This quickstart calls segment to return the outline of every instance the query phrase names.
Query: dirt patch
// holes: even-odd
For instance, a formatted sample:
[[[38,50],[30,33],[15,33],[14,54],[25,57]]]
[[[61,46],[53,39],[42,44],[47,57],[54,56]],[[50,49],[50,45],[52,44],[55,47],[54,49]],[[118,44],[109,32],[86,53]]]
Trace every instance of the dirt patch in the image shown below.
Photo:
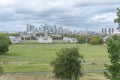
[[[108,80],[103,76],[105,75],[93,74],[86,74],[80,79],[83,80]]]
[[[15,75],[10,74],[6,74],[1,76],[0,75],[0,80],[56,80],[53,76],[53,74],[26,74],[22,75],[14,74]],[[103,76],[105,75],[93,74],[86,74],[79,80],[108,80]]]
[[[7,74],[5,75],[0,76],[0,80],[54,80],[52,75],[50,74],[51,75],[46,74],[48,75],[38,75],[37,74],[33,75],[35,74],[31,75],[33,74],[29,75],[24,74],[26,75],[15,75]]]

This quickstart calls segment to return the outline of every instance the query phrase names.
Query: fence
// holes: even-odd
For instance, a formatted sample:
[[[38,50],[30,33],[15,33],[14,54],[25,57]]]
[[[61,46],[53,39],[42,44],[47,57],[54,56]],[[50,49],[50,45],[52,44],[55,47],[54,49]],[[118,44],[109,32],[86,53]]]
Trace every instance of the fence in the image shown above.
[[[50,71],[43,71],[29,72],[5,72],[1,74],[0,79],[1,80],[57,80],[53,78],[53,75],[52,70]],[[100,69],[95,68],[97,69],[92,68],[94,65],[94,67],[98,65],[102,65],[102,66],[106,64],[111,64],[109,63],[104,63],[98,62],[100,63],[90,62],[81,63],[84,65],[82,66],[91,66],[91,69],[83,70],[82,72],[85,74],[83,78],[79,80],[106,80],[106,78],[102,75],[98,75],[101,74],[107,70]],[[46,60],[42,61],[38,59],[25,58],[19,57],[2,56],[0,56],[6,59],[15,60],[17,61],[17,59],[19,63],[19,61],[23,61],[23,63],[27,61],[29,62],[33,61],[34,62],[38,62],[37,64],[39,64],[39,62],[44,62],[42,63],[47,62]],[[13,62],[9,61],[10,62],[5,62],[4,64],[4,61],[0,61],[2,64],[7,65],[11,64],[14,65]],[[98,73],[97,75],[92,75],[91,73],[95,74]],[[49,66],[48,62],[47,65],[43,65],[45,66]],[[18,66],[20,66],[19,64]]]

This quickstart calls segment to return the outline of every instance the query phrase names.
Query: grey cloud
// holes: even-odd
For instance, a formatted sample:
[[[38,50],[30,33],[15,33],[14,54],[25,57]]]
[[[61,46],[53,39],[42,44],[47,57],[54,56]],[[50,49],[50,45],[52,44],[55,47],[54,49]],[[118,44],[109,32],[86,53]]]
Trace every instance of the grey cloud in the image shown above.
[[[75,7],[79,7],[92,6],[104,6],[105,5],[110,6],[119,5],[120,3],[120,1],[116,0],[110,0],[112,1],[106,0],[88,0],[84,1],[80,3],[79,2],[74,5]]]
[[[99,15],[108,13],[113,12],[111,13],[116,13],[116,8],[120,6],[120,4],[119,6],[120,1],[114,0],[115,1],[103,0],[96,1],[94,0],[83,0],[85,1],[79,0],[69,0],[71,1],[65,0],[59,0],[61,1],[55,0],[20,0],[16,0],[16,3],[10,6],[8,10],[3,10],[6,8],[1,9],[0,7],[0,10],[2,10],[2,13],[0,13],[0,23],[8,24],[12,25],[12,24],[9,23],[17,23],[13,25],[27,25],[25,24],[30,23],[34,23],[38,24],[41,23],[56,24],[65,26],[69,26],[79,28],[91,28],[89,29],[96,28],[102,28],[99,26],[107,26],[109,23],[109,26],[115,26],[114,23],[110,22],[95,22],[90,19],[96,15]],[[7,24],[6,26],[8,26]],[[18,26],[17,27],[18,29]]]

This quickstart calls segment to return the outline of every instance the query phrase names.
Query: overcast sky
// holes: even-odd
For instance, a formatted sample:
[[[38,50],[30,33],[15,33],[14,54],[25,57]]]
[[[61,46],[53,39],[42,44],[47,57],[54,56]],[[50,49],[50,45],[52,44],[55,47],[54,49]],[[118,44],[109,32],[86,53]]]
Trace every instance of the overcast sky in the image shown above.
[[[87,30],[85,29],[92,30],[96,30],[100,31],[102,27],[106,27],[109,28],[111,27],[116,28],[118,24],[114,24],[114,19],[116,16],[116,8],[119,8],[120,6],[120,1],[118,0],[0,0],[0,31],[24,31],[26,27],[26,24],[34,24],[38,26],[38,24],[49,24],[53,25],[54,24],[63,26],[68,27],[71,29],[76,29]]]

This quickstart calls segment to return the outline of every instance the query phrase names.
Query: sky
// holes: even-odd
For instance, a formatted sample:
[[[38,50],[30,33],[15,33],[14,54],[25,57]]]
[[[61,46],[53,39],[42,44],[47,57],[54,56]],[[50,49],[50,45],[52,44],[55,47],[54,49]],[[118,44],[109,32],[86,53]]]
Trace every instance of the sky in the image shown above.
[[[0,31],[25,31],[26,27],[26,24],[32,24],[37,26],[38,27],[42,24],[46,24],[53,25],[55,24],[59,26],[68,27],[69,29],[86,30],[86,29],[96,31],[100,31],[102,27],[103,28],[116,28],[117,26],[118,25],[114,23],[114,19],[116,18],[116,12],[118,7],[119,9],[120,5],[120,1],[118,0],[0,0]]]

